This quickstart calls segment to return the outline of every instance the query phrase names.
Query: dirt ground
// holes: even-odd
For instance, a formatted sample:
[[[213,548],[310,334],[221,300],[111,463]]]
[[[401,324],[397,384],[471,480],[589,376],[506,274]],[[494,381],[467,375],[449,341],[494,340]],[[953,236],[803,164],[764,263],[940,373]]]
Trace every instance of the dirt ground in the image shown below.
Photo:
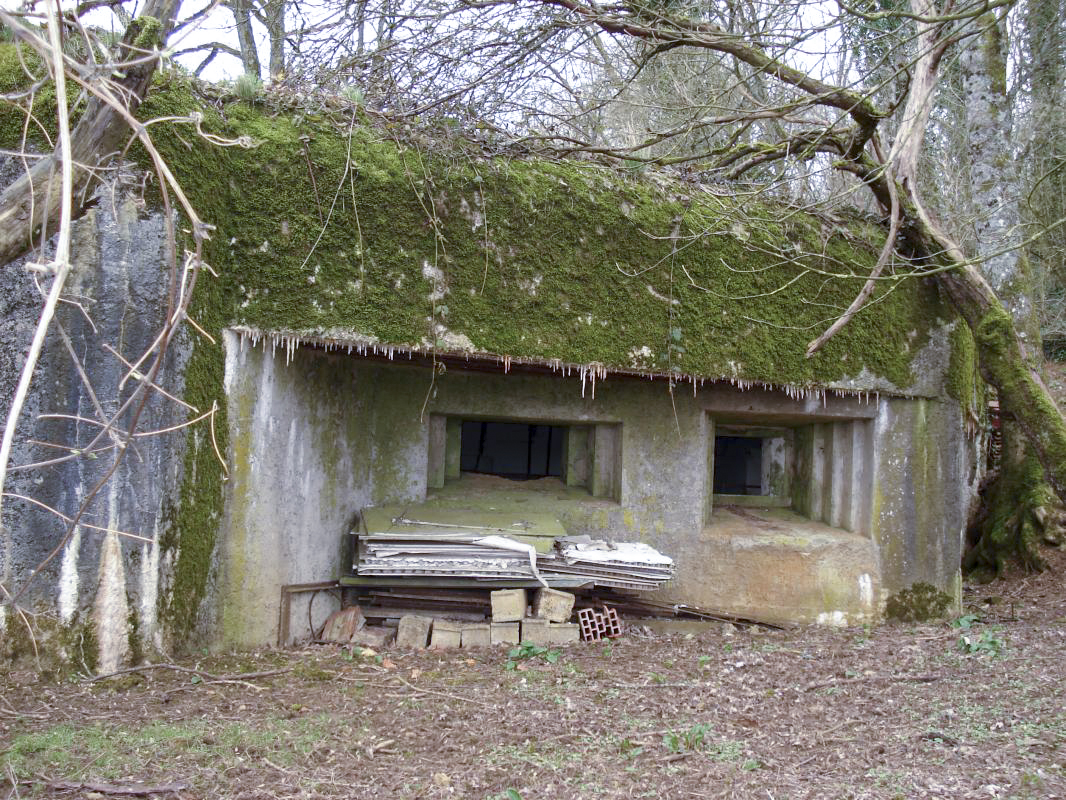
[[[95,682],[82,677],[47,682],[27,667],[0,674],[0,796],[102,798],[152,790],[154,798],[523,798],[1066,798],[1066,553],[1051,551],[1052,572],[967,589],[968,616],[959,624],[891,624],[872,629],[735,629],[716,625],[694,633],[649,634],[634,625],[616,642],[563,647],[553,664],[542,655],[510,659],[506,650],[357,654],[331,646],[200,658]]]

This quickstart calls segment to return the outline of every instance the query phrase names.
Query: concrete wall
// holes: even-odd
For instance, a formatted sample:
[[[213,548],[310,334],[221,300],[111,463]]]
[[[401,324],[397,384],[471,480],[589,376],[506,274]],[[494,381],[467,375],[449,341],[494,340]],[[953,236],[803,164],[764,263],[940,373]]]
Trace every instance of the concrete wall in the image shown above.
[[[878,546],[884,583],[894,591],[920,581],[943,589],[961,601],[960,565],[968,513],[978,478],[970,440],[965,435],[962,414],[957,404],[920,399],[912,401],[884,399],[873,433],[872,535]]]
[[[101,671],[116,667],[133,651],[162,644],[158,610],[169,565],[158,547],[167,503],[177,486],[186,432],[179,431],[137,440],[106,487],[90,502],[81,524],[64,544],[65,522],[43,506],[72,517],[115,458],[108,436],[96,445],[106,449],[39,469],[20,470],[26,465],[72,453],[43,443],[84,449],[96,435],[101,414],[111,418],[129,397],[137,381],[123,381],[128,369],[105,345],[134,361],[149,349],[162,324],[166,307],[166,273],[163,269],[163,218],[149,213],[132,198],[101,193],[97,206],[75,225],[72,268],[64,294],[70,302],[60,305],[20,420],[5,491],[28,499],[7,496],[3,503],[0,580],[11,593],[25,589],[19,605],[40,612],[37,636],[45,636],[57,621],[68,634],[63,642],[42,641],[42,650],[59,650],[76,664],[97,663]],[[0,270],[0,418],[6,418],[43,299],[23,259]],[[141,417],[140,431],[163,430],[186,420],[186,409],[157,395],[150,400]],[[157,382],[177,397],[182,395],[187,339],[179,338],[172,346]],[[0,607],[0,633],[22,634],[20,622]],[[64,343],[64,335],[92,384],[87,384]],[[116,423],[120,431],[129,423],[128,411]]]
[[[507,496],[464,493],[462,482],[446,481],[442,490],[428,488],[447,443],[447,424],[432,422],[462,416],[560,424],[617,426],[619,475],[614,497],[593,497],[581,489],[554,490],[537,497],[538,508],[555,512],[571,532],[648,542],[677,559],[678,577],[661,595],[674,600],[774,617],[814,621],[855,622],[877,619],[886,596],[919,580],[956,592],[967,483],[968,448],[954,404],[925,400],[789,396],[784,393],[708,385],[693,393],[690,386],[670,394],[665,383],[614,377],[597,384],[595,396],[576,379],[540,374],[507,374],[449,369],[432,380],[426,367],[386,364],[341,354],[296,348],[290,360],[230,335],[226,341],[232,468],[222,540],[218,641],[226,646],[271,643],[276,635],[279,586],[334,578],[345,567],[341,543],[355,513],[363,506],[427,501],[456,506],[507,502]],[[715,423],[780,426],[794,431],[796,507],[807,519],[788,511],[768,528],[713,514],[705,525],[710,499],[709,469]],[[298,606],[292,616],[295,629],[307,615]]]
[[[219,542],[219,584],[215,598],[214,641],[221,646],[272,644],[276,640],[280,591],[282,585],[335,579],[340,572],[347,533],[358,510],[365,506],[405,502],[425,498],[427,429],[418,419],[429,375],[395,368],[367,368],[351,357],[300,350],[288,363],[283,352],[245,345],[234,334],[226,334],[226,382],[229,405],[231,478],[227,486],[227,509]],[[307,596],[297,597],[292,616],[305,627]],[[324,597],[316,599],[316,625],[336,601]]]

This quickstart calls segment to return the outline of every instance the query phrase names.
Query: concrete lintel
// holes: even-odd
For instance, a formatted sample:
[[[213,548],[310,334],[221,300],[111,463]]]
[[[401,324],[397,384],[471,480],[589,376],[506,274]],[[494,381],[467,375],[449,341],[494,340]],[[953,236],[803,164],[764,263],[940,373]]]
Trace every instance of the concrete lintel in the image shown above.
[[[733,420],[774,424],[808,423],[823,420],[846,419],[871,419],[877,416],[878,403],[873,395],[860,397],[854,396],[841,396],[828,392],[793,398],[782,392],[758,389],[740,390],[734,387],[715,386],[701,393],[699,400],[701,406],[721,421],[726,422]]]

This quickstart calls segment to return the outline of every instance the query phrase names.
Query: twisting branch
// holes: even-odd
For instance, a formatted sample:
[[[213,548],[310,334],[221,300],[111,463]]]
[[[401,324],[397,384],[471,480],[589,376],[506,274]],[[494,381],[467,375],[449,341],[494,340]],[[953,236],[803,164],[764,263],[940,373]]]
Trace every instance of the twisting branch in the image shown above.
[[[891,167],[887,165],[885,176],[891,198],[890,227],[878,259],[865,284],[848,308],[826,331],[810,343],[806,351],[806,357],[811,358],[839,331],[845,326],[866,303],[873,293],[879,278],[894,253],[901,222],[901,211],[895,179],[891,171]]]

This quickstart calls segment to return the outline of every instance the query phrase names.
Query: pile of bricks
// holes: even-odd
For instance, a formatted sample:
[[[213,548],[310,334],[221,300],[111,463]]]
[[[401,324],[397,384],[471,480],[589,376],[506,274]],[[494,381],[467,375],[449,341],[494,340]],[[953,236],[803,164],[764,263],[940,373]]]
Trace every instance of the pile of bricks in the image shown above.
[[[470,648],[526,642],[541,646],[555,645],[577,642],[581,638],[579,626],[569,622],[575,602],[574,594],[546,588],[535,591],[532,606],[528,604],[527,592],[523,589],[500,590],[491,593],[491,622],[464,622],[412,614],[401,617],[397,631],[396,647],[412,649]]]

